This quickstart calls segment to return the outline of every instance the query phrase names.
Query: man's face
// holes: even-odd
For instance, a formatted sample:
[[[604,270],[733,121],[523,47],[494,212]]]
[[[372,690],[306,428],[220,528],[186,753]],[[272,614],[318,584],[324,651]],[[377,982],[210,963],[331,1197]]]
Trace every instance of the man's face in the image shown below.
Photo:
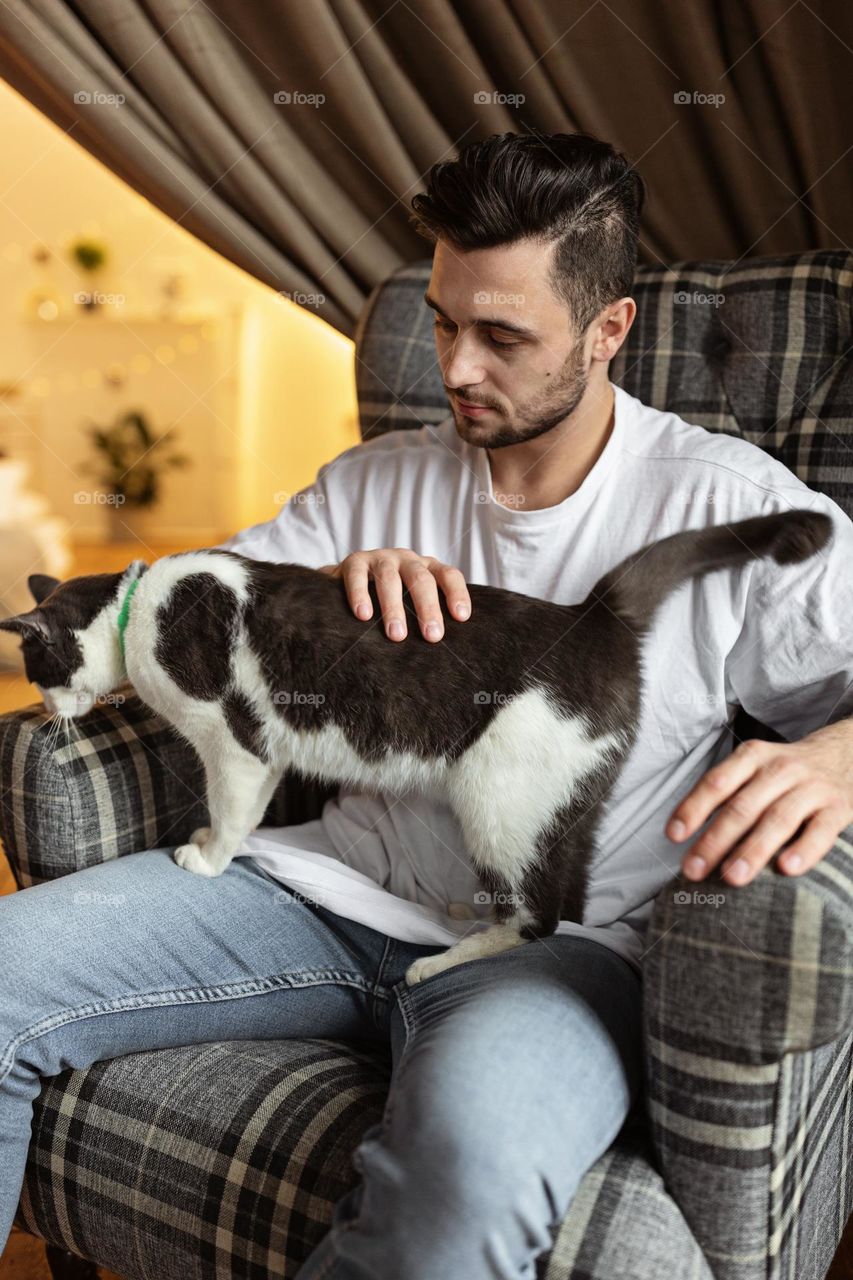
[[[462,252],[441,239],[436,244],[431,277],[426,296],[436,315],[434,328],[438,360],[460,438],[479,447],[496,448],[526,441],[552,430],[575,410],[587,387],[589,368],[582,337],[573,332],[567,304],[556,296],[547,277],[554,247],[542,242],[525,241],[507,246]],[[480,413],[466,413],[466,403],[483,407]]]

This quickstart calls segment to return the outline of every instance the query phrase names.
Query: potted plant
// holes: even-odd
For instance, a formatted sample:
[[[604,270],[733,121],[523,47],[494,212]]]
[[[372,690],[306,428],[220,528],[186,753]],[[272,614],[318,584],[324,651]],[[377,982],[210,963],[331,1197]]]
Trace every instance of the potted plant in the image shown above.
[[[157,540],[156,505],[160,496],[162,476],[167,469],[186,467],[191,462],[187,455],[167,450],[175,434],[170,430],[158,436],[154,434],[143,411],[133,410],[119,415],[111,425],[104,427],[93,425],[88,431],[99,457],[97,463],[83,463],[84,469],[90,474],[95,473],[108,512],[110,541],[119,541],[134,537],[143,542]]]
[[[107,250],[101,242],[91,239],[79,239],[71,243],[69,251],[74,262],[88,276],[91,287],[88,291],[83,291],[75,295],[75,300],[82,310],[94,312],[100,307],[100,301],[96,287],[100,272],[107,260]]]

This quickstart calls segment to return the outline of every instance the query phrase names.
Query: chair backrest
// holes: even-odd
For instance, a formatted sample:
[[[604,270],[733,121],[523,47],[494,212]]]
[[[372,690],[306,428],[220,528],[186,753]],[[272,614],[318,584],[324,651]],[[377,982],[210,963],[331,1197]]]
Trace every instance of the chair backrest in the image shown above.
[[[809,486],[830,496],[853,518],[853,253],[820,249],[791,256],[639,267],[635,281],[636,319],[610,371],[611,380],[650,406],[676,413],[691,423],[741,436],[767,450]],[[401,267],[373,290],[363,309],[356,332],[356,375],[362,437],[444,421],[450,412],[435,354],[431,311],[422,300],[432,271],[430,258]]]

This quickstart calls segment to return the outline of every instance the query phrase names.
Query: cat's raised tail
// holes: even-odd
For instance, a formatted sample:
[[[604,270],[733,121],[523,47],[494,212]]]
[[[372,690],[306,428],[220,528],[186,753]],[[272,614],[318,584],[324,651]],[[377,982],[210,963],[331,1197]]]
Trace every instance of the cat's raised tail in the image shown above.
[[[626,558],[601,578],[592,589],[585,604],[602,603],[639,634],[648,628],[660,604],[684,581],[719,569],[739,566],[753,559],[772,557],[780,566],[799,563],[813,556],[829,542],[834,527],[828,514],[795,508],[791,511],[750,518],[728,525],[716,525],[704,529],[681,532],[647,545]]]

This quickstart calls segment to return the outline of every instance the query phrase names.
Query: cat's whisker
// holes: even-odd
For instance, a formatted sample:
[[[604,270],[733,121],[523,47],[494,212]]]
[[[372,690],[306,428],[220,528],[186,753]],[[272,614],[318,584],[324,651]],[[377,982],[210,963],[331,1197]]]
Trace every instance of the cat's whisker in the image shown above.
[[[61,715],[58,711],[51,717],[51,725],[48,737],[48,746],[51,751],[55,750],[59,737],[61,729]]]

